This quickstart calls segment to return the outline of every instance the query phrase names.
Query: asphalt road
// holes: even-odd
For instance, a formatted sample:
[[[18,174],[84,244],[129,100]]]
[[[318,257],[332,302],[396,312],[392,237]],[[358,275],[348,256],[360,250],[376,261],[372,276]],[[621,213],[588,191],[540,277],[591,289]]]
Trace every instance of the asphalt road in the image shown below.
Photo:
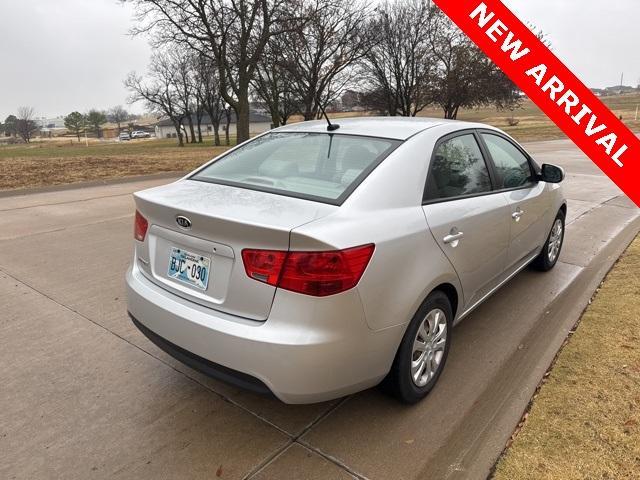
[[[457,327],[446,371],[430,396],[416,407],[401,406],[375,389],[332,402],[308,406],[290,406],[210,380],[174,361],[146,340],[127,319],[122,278],[131,256],[133,207],[130,192],[164,182],[159,180],[81,188],[0,198],[0,479],[79,478],[231,478],[315,479],[350,478],[388,479],[485,478],[518,422],[536,386],[605,273],[640,229],[640,212],[598,169],[566,140],[531,144],[527,147],[539,161],[557,163],[567,168],[566,192],[570,201],[565,247],[557,268],[547,275],[525,270]]]

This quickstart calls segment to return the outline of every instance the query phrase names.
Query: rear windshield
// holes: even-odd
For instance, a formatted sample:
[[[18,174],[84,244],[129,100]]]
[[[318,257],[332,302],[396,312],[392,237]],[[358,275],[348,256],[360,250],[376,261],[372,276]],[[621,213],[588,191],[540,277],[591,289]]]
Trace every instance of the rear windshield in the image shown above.
[[[191,179],[246,188],[340,205],[374,168],[402,142],[396,140],[349,135],[314,133],[291,133],[272,133],[262,136],[231,152],[196,173]]]

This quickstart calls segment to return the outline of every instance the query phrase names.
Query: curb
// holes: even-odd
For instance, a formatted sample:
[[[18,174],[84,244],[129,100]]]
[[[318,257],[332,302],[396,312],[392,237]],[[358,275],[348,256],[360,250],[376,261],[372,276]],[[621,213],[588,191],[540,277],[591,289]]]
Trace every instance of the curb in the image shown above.
[[[464,454],[444,451],[439,452],[446,458],[432,473],[436,479],[446,475],[446,471],[442,470],[442,465],[455,463],[463,466],[466,479],[491,480],[495,466],[507,448],[509,440],[522,420],[539,385],[573,328],[578,323],[596,290],[624,252],[640,232],[640,216],[636,216],[623,226],[617,234],[604,245],[587,266],[583,267],[576,277],[562,289],[562,293],[548,304],[542,317],[523,339],[526,349],[514,352],[498,373],[504,379],[497,391],[485,390],[478,398],[484,400],[483,404],[492,403],[501,407],[494,414],[490,427],[480,418],[467,418],[477,429],[475,436],[468,431],[464,434],[473,438],[465,447]],[[491,380],[492,388],[496,388],[495,382]]]

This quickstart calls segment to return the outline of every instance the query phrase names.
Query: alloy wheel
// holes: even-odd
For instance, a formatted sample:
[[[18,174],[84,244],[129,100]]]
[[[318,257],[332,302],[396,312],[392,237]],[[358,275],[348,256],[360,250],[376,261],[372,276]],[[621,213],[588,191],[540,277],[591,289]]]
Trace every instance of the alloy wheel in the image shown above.
[[[548,244],[548,249],[547,253],[549,262],[553,264],[557,258],[562,244],[563,236],[563,225],[562,220],[558,218],[554,223],[550,236]]]
[[[427,314],[419,327],[414,340],[411,365],[411,376],[414,383],[417,387],[423,387],[437,374],[444,357],[445,349],[447,338],[447,321],[445,313],[440,309],[433,309]]]

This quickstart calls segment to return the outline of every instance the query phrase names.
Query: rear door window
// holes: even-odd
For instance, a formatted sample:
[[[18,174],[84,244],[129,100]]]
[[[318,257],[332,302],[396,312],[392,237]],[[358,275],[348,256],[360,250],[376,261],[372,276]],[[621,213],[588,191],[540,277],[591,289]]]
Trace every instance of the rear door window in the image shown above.
[[[282,132],[267,134],[224,156],[198,172],[191,179],[271,192],[335,204],[341,204],[372,170],[402,142],[396,140],[348,135]]]
[[[469,133],[446,140],[437,146],[433,156],[426,191],[425,200],[434,200],[452,198],[484,193],[492,191],[492,186],[489,172],[479,146],[474,135]]]

